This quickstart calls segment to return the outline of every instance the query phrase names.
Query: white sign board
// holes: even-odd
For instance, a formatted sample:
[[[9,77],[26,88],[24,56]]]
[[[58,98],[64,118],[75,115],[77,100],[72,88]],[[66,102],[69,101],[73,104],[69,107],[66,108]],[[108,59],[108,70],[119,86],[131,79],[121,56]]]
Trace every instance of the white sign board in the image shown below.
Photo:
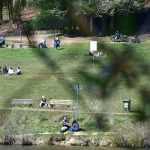
[[[95,51],[97,51],[97,41],[90,41],[90,52],[93,53]]]

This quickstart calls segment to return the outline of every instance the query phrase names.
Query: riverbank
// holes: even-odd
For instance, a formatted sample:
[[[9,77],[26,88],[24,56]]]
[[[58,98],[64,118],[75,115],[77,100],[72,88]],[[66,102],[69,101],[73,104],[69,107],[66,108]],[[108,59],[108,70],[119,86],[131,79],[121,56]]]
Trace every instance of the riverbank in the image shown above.
[[[56,50],[50,49],[13,49],[13,52],[9,49],[1,49],[0,56],[0,60],[1,66],[11,66],[14,68],[21,67],[23,74],[20,76],[6,76],[1,74],[0,78],[1,84],[0,106],[2,108],[0,111],[0,130],[1,144],[26,144],[33,145],[48,144],[72,146],[73,145],[92,145],[122,147],[143,147],[148,144],[145,139],[147,139],[150,130],[149,109],[148,100],[149,96],[148,91],[149,87],[148,83],[149,79],[144,72],[139,80],[133,80],[134,88],[128,87],[128,82],[119,77],[116,81],[117,85],[109,83],[107,88],[105,90],[105,85],[99,78],[107,60],[110,57],[101,58],[94,63],[91,57],[88,56],[89,44],[79,44],[66,45],[62,45],[61,49]],[[81,128],[86,132],[90,133],[87,135],[76,135],[68,133],[64,135],[60,134],[56,134],[61,129],[61,122],[64,116],[68,116],[71,125],[72,120],[77,117]],[[67,99],[74,100],[75,105],[70,109],[63,106],[57,106],[51,110],[50,108],[38,109],[42,94],[46,96],[47,100],[51,98],[58,99]],[[149,42],[145,42],[144,44],[134,44],[132,48],[135,48],[135,56],[134,58],[130,57],[129,64],[135,64],[135,67],[131,65],[137,71],[142,68],[138,67],[138,60],[134,63],[133,59],[139,57],[149,65]],[[33,99],[33,106],[29,108],[16,106],[10,109],[12,99]],[[120,59],[122,55],[121,49],[123,45],[121,43],[107,45],[108,49],[110,47],[117,51]],[[131,99],[131,107],[129,113],[124,112],[123,105],[123,100],[125,99]],[[74,88],[77,84],[81,85],[81,89],[77,105],[77,94]],[[103,131],[104,134],[92,135],[93,132],[98,132]],[[139,110],[143,110],[145,114],[138,114]],[[52,132],[55,134],[39,134],[37,133],[47,133]],[[143,84],[145,88],[141,91],[139,90]],[[79,106],[78,109],[71,109],[75,106]],[[118,133],[114,135],[108,135],[108,133]],[[134,51],[130,51],[131,57]],[[144,98],[140,97],[143,93]],[[127,54],[126,58],[129,58]],[[57,108],[60,111],[56,111]],[[103,95],[105,92],[106,96]]]
[[[9,136],[2,138],[0,138],[0,144],[3,145],[49,145],[69,146],[90,146],[109,147],[118,147],[139,148],[150,147],[150,143],[149,139],[139,136],[133,134],[133,133],[128,135],[124,135],[120,133],[114,132],[97,132],[89,133],[81,131],[74,133],[68,132],[64,134],[60,133],[49,133],[33,134],[17,135]]]

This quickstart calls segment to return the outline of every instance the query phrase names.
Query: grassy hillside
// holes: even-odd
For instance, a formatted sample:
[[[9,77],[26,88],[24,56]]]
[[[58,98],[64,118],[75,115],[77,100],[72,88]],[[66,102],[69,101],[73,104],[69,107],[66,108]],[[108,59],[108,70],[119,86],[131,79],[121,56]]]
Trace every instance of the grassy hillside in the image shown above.
[[[80,99],[85,100],[99,99],[106,102],[107,105],[104,104],[104,108],[108,109],[108,106],[113,106],[113,110],[116,112],[122,111],[122,100],[125,98],[130,98],[132,101],[132,107],[133,109],[140,104],[140,99],[139,95],[136,91],[136,89],[128,89],[124,84],[123,80],[114,92],[113,88],[111,95],[105,99],[100,94],[100,88],[93,86],[93,87],[89,85],[90,81],[88,79],[84,80],[84,75],[80,74],[80,71],[85,69],[90,74],[94,72],[100,72],[103,62],[107,61],[108,57],[103,57],[98,60],[100,62],[97,68],[97,64],[93,64],[92,59],[88,55],[88,44],[74,44],[72,45],[63,45],[59,50],[49,49],[41,49],[43,50],[35,49],[0,49],[0,66],[11,66],[15,70],[18,66],[21,67],[23,74],[20,76],[14,76],[0,75],[0,82],[2,86],[0,88],[1,93],[0,96],[0,101],[1,107],[10,106],[10,100],[14,98],[30,98],[34,99],[34,107],[37,108],[39,104],[39,101],[42,95],[44,95],[48,98],[65,99],[76,99],[76,92],[74,89],[74,85],[79,84],[83,87],[80,94]],[[135,44],[136,52],[144,61],[149,62],[150,56],[149,50],[150,46],[149,42],[142,44]],[[118,52],[121,48],[121,44],[111,44],[107,46],[114,47]],[[143,76],[139,82],[140,83],[146,82],[149,80]]]
[[[74,85],[78,84],[82,85],[82,89],[80,93],[79,103],[83,104],[85,105],[80,105],[79,109],[78,118],[81,126],[87,131],[120,131],[121,129],[128,130],[136,129],[140,127],[135,128],[134,125],[138,123],[135,118],[135,114],[130,115],[122,114],[118,114],[123,112],[122,105],[122,100],[125,98],[129,98],[132,100],[131,105],[132,112],[142,105],[139,93],[137,91],[139,85],[148,84],[149,78],[142,75],[139,81],[137,81],[137,88],[130,89],[126,87],[125,82],[121,79],[118,87],[113,89],[108,97],[103,97],[100,95],[101,91],[99,87],[91,84],[90,79],[85,78],[81,71],[85,70],[89,74],[98,74],[104,63],[108,61],[108,57],[103,57],[93,60],[98,62],[98,66],[88,55],[88,50],[89,48],[87,44],[74,44],[70,45],[63,45],[59,50],[49,49],[0,49],[0,66],[11,66],[15,70],[18,66],[21,67],[23,74],[19,76],[9,76],[1,74],[0,77],[0,108],[10,108],[10,101],[14,98],[34,98],[33,110],[28,110],[28,108],[20,108],[17,110],[1,110],[0,124],[4,123],[4,127],[6,127],[9,132],[16,133],[35,133],[55,131],[59,131],[60,127],[60,122],[64,115],[68,115],[71,121],[75,115],[75,111],[71,112],[58,112],[40,111],[34,108],[38,108],[41,96],[44,95],[48,98],[65,99],[71,99],[76,100],[76,92],[74,89]],[[136,55],[149,64],[150,58],[150,42],[146,42],[142,44],[134,44]],[[119,52],[122,48],[122,44],[107,44],[108,51],[110,51],[108,47],[113,48]],[[1,128],[1,133],[5,132],[5,129]],[[113,115],[112,113],[118,113],[117,115]],[[107,115],[102,113],[107,112]]]

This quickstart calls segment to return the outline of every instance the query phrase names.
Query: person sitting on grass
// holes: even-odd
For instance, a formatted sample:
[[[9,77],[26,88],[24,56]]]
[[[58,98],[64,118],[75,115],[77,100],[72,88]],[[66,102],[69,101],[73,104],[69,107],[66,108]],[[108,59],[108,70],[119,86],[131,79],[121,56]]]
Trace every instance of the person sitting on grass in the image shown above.
[[[58,37],[55,37],[54,40],[54,47],[56,50],[59,46],[60,48],[60,41]]]
[[[15,73],[17,75],[21,75],[21,71],[20,67],[17,67],[17,69]]]
[[[4,44],[5,46],[5,39],[6,38],[2,37],[0,39],[0,49]]]
[[[69,130],[69,131],[74,132],[76,132],[80,130],[79,125],[79,124],[76,119],[74,121],[73,119],[72,125]]]
[[[61,123],[62,125],[61,131],[59,132],[63,133],[69,130],[70,127],[68,118],[66,117],[65,116]]]
[[[14,75],[14,72],[12,68],[11,67],[8,69],[8,73],[6,74],[10,75]]]
[[[42,96],[40,104],[40,107],[47,107],[48,106],[47,101],[45,97],[46,96]]]
[[[116,31],[114,35],[115,40],[116,39],[119,39],[120,38],[120,34],[119,31]]]
[[[3,74],[7,74],[8,73],[8,69],[5,65],[3,68]]]
[[[46,44],[46,40],[44,39],[41,41],[40,42],[38,46],[40,48],[47,48]]]

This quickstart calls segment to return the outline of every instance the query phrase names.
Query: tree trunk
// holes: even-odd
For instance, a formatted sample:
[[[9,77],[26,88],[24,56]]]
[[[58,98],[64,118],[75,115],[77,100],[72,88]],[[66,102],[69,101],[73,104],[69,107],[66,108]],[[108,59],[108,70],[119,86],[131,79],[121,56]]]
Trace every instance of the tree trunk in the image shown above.
[[[19,21],[20,21],[24,31],[28,40],[29,44],[32,48],[37,47],[35,46],[34,46],[30,40],[28,33],[28,31],[27,33],[23,22],[21,16],[19,16]]]
[[[102,35],[105,35],[106,33],[106,16],[103,16],[102,18],[101,25],[101,29]]]
[[[13,2],[11,1],[8,5],[9,17],[9,21],[11,22],[13,18]]]
[[[115,32],[114,31],[114,16],[111,16],[111,21],[110,25],[111,33]]]
[[[3,5],[4,4],[0,3],[0,23],[3,22]]]
[[[90,31],[92,34],[93,30],[93,18],[94,17],[90,16]]]

